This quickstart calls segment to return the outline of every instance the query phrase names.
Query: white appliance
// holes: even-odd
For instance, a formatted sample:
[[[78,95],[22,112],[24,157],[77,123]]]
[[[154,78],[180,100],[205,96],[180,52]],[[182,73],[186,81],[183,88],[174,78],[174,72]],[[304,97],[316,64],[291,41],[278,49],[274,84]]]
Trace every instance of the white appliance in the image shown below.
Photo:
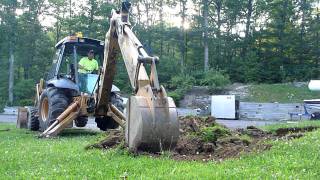
[[[220,119],[238,119],[239,117],[239,112],[238,114],[239,106],[239,101],[236,100],[236,96],[234,95],[216,95],[211,97],[211,116],[213,116]]]

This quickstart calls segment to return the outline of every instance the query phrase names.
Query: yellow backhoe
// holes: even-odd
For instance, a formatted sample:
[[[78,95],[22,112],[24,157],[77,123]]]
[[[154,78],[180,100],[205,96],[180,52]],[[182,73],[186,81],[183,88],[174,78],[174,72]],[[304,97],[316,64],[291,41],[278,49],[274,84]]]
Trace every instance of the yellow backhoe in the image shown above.
[[[22,127],[27,127],[32,130],[42,130],[41,137],[49,137],[56,136],[67,127],[71,127],[74,121],[76,126],[81,127],[85,126],[88,120],[88,116],[94,116],[98,127],[102,130],[112,129],[116,128],[120,125],[125,131],[126,142],[130,150],[137,151],[135,150],[156,151],[167,150],[175,147],[179,136],[179,124],[177,118],[177,113],[175,104],[172,98],[168,97],[165,88],[159,84],[156,65],[159,61],[158,57],[149,56],[138,39],[132,31],[129,21],[129,11],[131,4],[127,2],[122,2],[122,6],[120,10],[112,10],[112,16],[110,20],[110,28],[106,35],[104,42],[93,39],[74,36],[69,36],[60,41],[56,46],[57,51],[54,59],[52,69],[47,78],[36,85],[36,98],[34,108],[20,108],[17,122],[17,126]],[[134,90],[124,108],[118,88],[112,84],[116,70],[116,58],[121,52],[131,85]],[[103,65],[100,71],[96,74],[84,74],[78,73],[78,61],[89,49],[95,51],[95,58]],[[150,72],[148,76],[145,66],[150,66]]]

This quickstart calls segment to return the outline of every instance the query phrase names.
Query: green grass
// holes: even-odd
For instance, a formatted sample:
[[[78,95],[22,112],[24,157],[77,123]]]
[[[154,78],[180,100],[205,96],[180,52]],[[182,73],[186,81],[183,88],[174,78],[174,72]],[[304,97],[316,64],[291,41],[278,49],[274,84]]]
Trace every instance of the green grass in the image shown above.
[[[309,90],[307,86],[297,87],[296,87],[292,84],[260,84],[258,85],[254,85],[250,86],[249,90],[249,94],[251,94],[244,100],[248,101],[257,102],[271,102],[288,103],[303,102],[304,99],[309,99],[320,98],[320,93],[318,92],[313,92]]]
[[[141,156],[135,157],[122,150],[109,150],[105,151],[99,150],[84,150],[85,146],[94,142],[101,138],[102,134],[97,134],[79,131],[66,133],[58,139],[39,139],[35,137],[36,133],[29,133],[28,131],[15,129],[14,125],[6,124],[0,124],[0,130],[10,128],[10,131],[0,131],[0,179],[118,179],[123,176],[127,176],[130,179],[249,179],[318,179],[320,176],[320,131],[311,132],[302,138],[286,142],[280,141],[272,142],[273,146],[271,150],[258,154],[245,155],[238,159],[228,160],[220,163],[214,162],[209,163],[176,161],[164,157],[155,159],[147,156]]]

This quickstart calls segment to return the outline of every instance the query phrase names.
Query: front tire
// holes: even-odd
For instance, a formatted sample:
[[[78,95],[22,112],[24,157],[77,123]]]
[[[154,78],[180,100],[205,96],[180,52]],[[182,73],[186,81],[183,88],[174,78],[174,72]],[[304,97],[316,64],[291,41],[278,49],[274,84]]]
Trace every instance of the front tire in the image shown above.
[[[39,112],[39,117],[40,131],[44,131],[51,125],[55,122],[57,117],[63,112],[65,111],[69,104],[69,99],[66,95],[65,91],[63,89],[59,89],[54,87],[51,87],[44,90],[40,97],[38,112]]]

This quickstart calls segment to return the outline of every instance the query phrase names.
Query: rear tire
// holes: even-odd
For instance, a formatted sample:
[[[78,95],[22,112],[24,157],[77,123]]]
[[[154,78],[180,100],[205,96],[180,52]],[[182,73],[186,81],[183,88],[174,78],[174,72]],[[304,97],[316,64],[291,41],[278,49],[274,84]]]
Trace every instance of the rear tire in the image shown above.
[[[81,116],[77,118],[74,122],[75,122],[75,126],[78,127],[85,127],[87,123],[88,119],[88,117],[86,116]]]
[[[39,117],[40,131],[44,131],[51,125],[55,122],[57,117],[63,112],[65,111],[69,104],[69,99],[66,95],[65,91],[63,89],[59,89],[54,87],[49,87],[51,88],[48,88],[41,94],[39,104]]]
[[[96,123],[98,128],[103,131],[105,131],[109,129],[115,129],[119,127],[119,125],[115,120],[108,116],[104,116],[106,117],[96,117],[95,120]],[[123,102],[123,101],[120,95],[113,93],[112,93],[110,98],[111,103],[119,110],[120,110],[122,113],[124,109]]]
[[[39,129],[39,120],[37,116],[36,117],[38,110],[36,108],[32,107],[28,108],[28,119],[27,126],[29,130],[34,131],[38,131]]]

